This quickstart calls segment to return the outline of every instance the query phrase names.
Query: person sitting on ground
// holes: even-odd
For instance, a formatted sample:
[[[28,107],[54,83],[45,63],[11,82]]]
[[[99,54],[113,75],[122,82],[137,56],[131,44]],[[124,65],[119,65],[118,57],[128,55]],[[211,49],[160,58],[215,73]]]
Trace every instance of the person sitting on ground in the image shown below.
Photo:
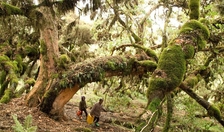
[[[106,112],[106,111],[103,107],[102,105],[103,101],[103,99],[99,99],[99,102],[94,105],[91,110],[90,115],[94,117],[94,122],[96,126],[100,126],[99,125],[98,123],[100,118],[99,119],[101,112],[102,111]]]
[[[81,112],[81,114],[79,116],[80,119],[82,119],[82,112],[84,111],[87,119],[88,114],[86,109],[87,109],[86,101],[85,100],[85,96],[83,96],[82,95],[81,100],[79,104],[79,109]]]

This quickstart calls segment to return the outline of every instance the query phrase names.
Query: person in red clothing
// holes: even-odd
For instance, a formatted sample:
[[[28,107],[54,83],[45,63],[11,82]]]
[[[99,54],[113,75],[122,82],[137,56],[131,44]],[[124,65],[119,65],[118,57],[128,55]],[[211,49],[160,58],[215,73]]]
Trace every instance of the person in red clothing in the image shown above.
[[[87,107],[85,99],[85,96],[83,96],[82,95],[81,100],[79,104],[79,109],[81,112],[81,114],[79,116],[80,119],[82,119],[82,112],[84,111],[87,119],[88,114],[86,109]]]
[[[90,115],[94,117],[94,122],[96,126],[99,126],[98,122],[99,122],[101,111],[107,112],[106,111],[103,107],[102,105],[103,101],[103,99],[99,99],[99,102],[94,105],[91,110]]]

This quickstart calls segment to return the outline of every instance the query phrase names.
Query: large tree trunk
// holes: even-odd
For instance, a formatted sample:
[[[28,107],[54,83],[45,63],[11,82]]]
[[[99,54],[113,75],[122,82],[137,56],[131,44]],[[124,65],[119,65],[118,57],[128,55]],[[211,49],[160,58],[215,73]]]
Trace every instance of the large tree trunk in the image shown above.
[[[51,9],[47,7],[43,7],[40,11],[44,14],[43,18],[44,19],[38,20],[43,22],[41,23],[40,24],[41,28],[40,29],[41,38],[40,42],[41,44],[40,53],[40,68],[38,76],[36,82],[34,86],[27,96],[26,101],[27,105],[31,106],[38,106],[40,103],[46,90],[51,86],[52,78],[52,73],[53,75],[56,71],[56,64],[55,59],[56,61],[59,55],[58,40],[58,31],[54,20],[55,20],[51,13]]]

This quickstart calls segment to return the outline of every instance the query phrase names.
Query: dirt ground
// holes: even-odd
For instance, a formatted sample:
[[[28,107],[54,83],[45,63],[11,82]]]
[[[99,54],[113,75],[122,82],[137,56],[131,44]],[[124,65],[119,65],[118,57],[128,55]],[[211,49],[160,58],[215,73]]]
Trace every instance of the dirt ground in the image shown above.
[[[20,97],[22,98],[16,98],[11,101],[7,104],[0,104],[0,132],[13,132],[13,128],[11,127],[15,125],[14,119],[13,121],[12,115],[16,115],[19,121],[19,122],[23,123],[25,119],[28,115],[32,115],[32,126],[37,126],[37,131],[40,132],[86,132],[90,131],[95,132],[130,132],[134,131],[134,130],[130,128],[122,127],[122,125],[117,125],[113,122],[110,121],[114,118],[119,119],[117,120],[122,120],[125,122],[133,122],[136,120],[132,117],[129,117],[124,114],[119,113],[105,112],[102,113],[99,124],[100,124],[100,128],[89,124],[83,119],[84,120],[79,120],[76,115],[75,111],[78,109],[76,105],[72,103],[70,103],[66,104],[65,108],[65,112],[69,120],[65,121],[56,121],[50,118],[45,114],[40,111],[36,108],[30,108],[24,105],[24,97]]]

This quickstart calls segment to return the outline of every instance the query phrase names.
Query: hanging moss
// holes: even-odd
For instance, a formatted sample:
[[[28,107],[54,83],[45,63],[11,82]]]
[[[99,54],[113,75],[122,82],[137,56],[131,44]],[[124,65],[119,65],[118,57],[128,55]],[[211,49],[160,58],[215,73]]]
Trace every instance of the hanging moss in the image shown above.
[[[189,4],[190,12],[189,17],[190,15],[190,19],[193,19],[198,20],[199,18],[200,12],[199,8],[200,4],[200,0],[190,0]]]

